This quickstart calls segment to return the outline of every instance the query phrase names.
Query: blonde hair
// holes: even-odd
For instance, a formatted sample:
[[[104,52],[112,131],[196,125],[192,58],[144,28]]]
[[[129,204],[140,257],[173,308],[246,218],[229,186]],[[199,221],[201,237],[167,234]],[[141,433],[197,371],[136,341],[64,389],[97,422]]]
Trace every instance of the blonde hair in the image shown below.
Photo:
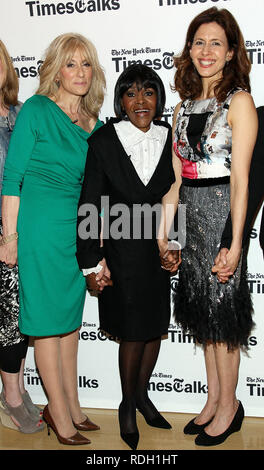
[[[62,67],[68,63],[72,58],[76,50],[79,50],[85,59],[91,64],[93,73],[91,86],[87,94],[81,98],[81,106],[84,113],[97,118],[102,105],[103,104],[106,84],[104,72],[99,62],[97,52],[93,44],[82,35],[75,33],[67,33],[59,36],[54,39],[46,51],[46,58],[41,66],[39,74],[40,78],[39,87],[35,94],[57,97],[58,87],[55,81],[57,75]]]
[[[5,75],[2,87],[0,91],[0,95],[2,99],[3,106],[15,105],[14,106],[18,104],[18,97],[19,85],[18,78],[10,57],[4,44],[0,39],[0,61],[2,65],[3,69]]]

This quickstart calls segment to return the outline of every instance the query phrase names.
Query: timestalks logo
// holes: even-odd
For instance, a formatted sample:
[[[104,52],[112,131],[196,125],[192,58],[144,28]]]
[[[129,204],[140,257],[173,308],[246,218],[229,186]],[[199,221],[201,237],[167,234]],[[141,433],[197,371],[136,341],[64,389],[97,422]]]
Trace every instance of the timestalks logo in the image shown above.
[[[160,6],[169,6],[182,5],[186,5],[190,4],[192,5],[198,3],[205,4],[203,3],[211,2],[216,3],[220,1],[229,1],[227,0],[158,0],[159,7]]]
[[[79,376],[78,379],[78,384],[79,388],[98,388],[99,386],[98,380],[96,379],[92,379],[88,378],[85,376]]]
[[[119,73],[119,72],[123,71],[128,67],[133,64],[142,64],[150,67],[155,70],[159,70],[163,68],[170,71],[174,66],[173,58],[174,54],[173,52],[164,52],[161,57],[156,57],[151,59],[147,58],[141,59],[129,59],[125,56],[117,57],[112,57],[112,60],[115,66],[115,72]],[[117,55],[113,52],[112,50],[112,55]]]
[[[40,68],[43,62],[42,60],[38,60],[36,64],[28,66],[27,64],[23,64],[22,66],[16,66],[14,67],[17,74],[18,78],[28,78],[37,77],[39,73]]]
[[[105,11],[118,10],[120,7],[120,0],[90,0],[86,1],[80,0],[75,1],[52,3],[40,3],[40,1],[26,1],[25,4],[28,8],[29,15],[32,17],[37,16],[49,16],[69,14],[78,13],[101,12]]]
[[[38,371],[27,367],[25,371],[24,372],[25,383],[28,385],[33,386],[42,386],[43,388],[43,383],[38,373]],[[87,377],[83,375],[78,377],[78,384],[79,388],[98,388],[99,386],[98,380],[96,379],[87,378]]]
[[[86,341],[95,341],[99,340],[100,341],[105,341],[109,340],[110,341],[118,341],[118,339],[119,338],[108,335],[107,335],[103,332],[99,330],[96,331],[94,330],[90,331],[83,331],[79,332],[79,340]],[[83,326],[87,326],[86,322],[83,322]]]
[[[153,381],[149,382],[148,389],[149,391],[168,392],[185,393],[202,394],[206,394],[208,390],[207,385],[202,383],[201,381],[194,381],[190,383],[184,383],[184,379],[174,378],[173,380],[166,382],[157,382],[157,383]]]

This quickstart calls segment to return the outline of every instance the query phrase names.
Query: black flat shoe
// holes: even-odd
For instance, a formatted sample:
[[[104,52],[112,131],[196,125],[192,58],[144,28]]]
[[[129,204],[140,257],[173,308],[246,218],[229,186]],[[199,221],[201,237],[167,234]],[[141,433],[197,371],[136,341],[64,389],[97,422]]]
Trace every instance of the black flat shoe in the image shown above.
[[[139,410],[139,411],[143,416],[147,424],[153,427],[155,427],[165,429],[171,429],[172,427],[168,421],[161,415],[157,416],[154,418],[150,419],[143,414],[142,411]]]
[[[128,433],[122,433],[121,431],[120,435],[123,440],[132,450],[136,450],[137,448],[138,443],[139,439],[139,434],[138,432]]]
[[[225,432],[224,432],[219,435],[215,436],[211,436],[206,433],[204,429],[202,430],[200,434],[196,437],[195,442],[196,445],[205,446],[213,446],[218,445],[222,443],[226,440],[228,436],[235,432],[237,432],[240,430],[244,416],[244,409],[241,402],[239,402],[239,406],[235,415],[230,425]]]
[[[186,434],[192,435],[199,434],[206,426],[210,424],[213,418],[211,419],[207,422],[203,424],[199,425],[194,422],[195,420],[195,418],[193,418],[184,428],[183,432]]]

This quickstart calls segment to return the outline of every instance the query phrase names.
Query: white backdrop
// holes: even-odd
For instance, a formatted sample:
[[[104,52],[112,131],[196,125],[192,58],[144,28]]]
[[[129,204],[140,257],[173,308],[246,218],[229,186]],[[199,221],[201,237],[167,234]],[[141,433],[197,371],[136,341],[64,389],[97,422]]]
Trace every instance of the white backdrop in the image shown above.
[[[154,68],[163,80],[168,94],[164,116],[171,124],[174,107],[180,98],[169,89],[174,75],[172,57],[181,51],[188,25],[195,15],[212,6],[229,9],[237,19],[241,27],[252,63],[251,85],[256,106],[264,105],[263,87],[264,79],[264,37],[263,26],[264,0],[118,0],[52,1],[0,0],[0,37],[7,46],[20,79],[20,100],[24,101],[34,93],[38,85],[37,71],[47,46],[59,34],[72,31],[81,33],[93,41],[96,47],[107,77],[107,94],[100,118],[104,120],[113,115],[113,88],[119,74],[132,60],[138,60]],[[206,380],[202,350],[195,346],[192,338],[184,337],[180,329],[171,321],[168,338],[163,341],[159,359],[150,382],[150,394],[158,408],[164,411],[187,412],[198,412],[206,399]],[[79,344],[79,393],[82,406],[97,408],[117,408],[120,400],[120,388],[117,364],[118,346],[114,341],[103,336],[98,329],[97,300],[87,295]],[[249,280],[254,303],[256,328],[251,334],[249,355],[242,355],[238,391],[238,397],[242,400],[247,416],[264,416],[263,398],[264,394],[264,376],[263,363],[264,341],[263,308],[264,278],[263,255],[258,242],[260,216],[258,216],[253,230],[249,254]],[[31,347],[26,361],[25,380],[28,389],[34,401],[45,405],[46,400],[34,362],[33,348]]]

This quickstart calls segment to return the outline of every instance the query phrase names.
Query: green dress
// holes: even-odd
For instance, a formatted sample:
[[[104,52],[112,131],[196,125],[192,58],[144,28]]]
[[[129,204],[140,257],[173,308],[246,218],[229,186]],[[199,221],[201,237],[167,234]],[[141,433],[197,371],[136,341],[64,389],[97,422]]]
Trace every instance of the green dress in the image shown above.
[[[86,289],[85,280],[78,266],[76,258],[76,233],[77,211],[88,147],[89,134],[71,121],[55,102],[42,95],[35,95],[25,102],[20,112],[11,138],[5,166],[2,194],[20,196],[20,205],[18,219],[18,254],[20,301],[19,326],[22,333],[33,336],[48,336],[64,334],[73,331],[81,325]],[[93,132],[103,124],[98,120]]]

